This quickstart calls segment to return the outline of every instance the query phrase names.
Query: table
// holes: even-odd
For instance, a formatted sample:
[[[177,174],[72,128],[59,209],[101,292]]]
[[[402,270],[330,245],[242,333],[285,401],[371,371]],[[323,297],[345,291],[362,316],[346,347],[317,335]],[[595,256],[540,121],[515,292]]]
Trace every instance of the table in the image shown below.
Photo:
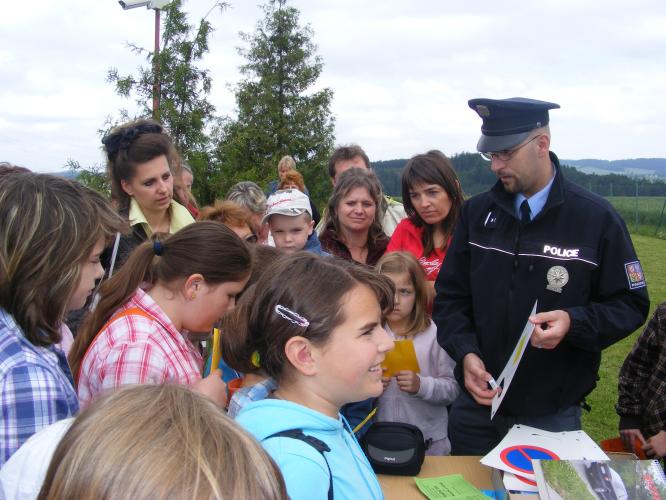
[[[421,471],[417,477],[421,478],[434,477],[453,474],[462,474],[465,479],[479,489],[493,490],[491,479],[491,468],[480,463],[481,456],[426,456]],[[425,498],[418,489],[412,477],[384,475],[379,474],[378,478],[386,500],[406,500],[413,499],[424,500]]]

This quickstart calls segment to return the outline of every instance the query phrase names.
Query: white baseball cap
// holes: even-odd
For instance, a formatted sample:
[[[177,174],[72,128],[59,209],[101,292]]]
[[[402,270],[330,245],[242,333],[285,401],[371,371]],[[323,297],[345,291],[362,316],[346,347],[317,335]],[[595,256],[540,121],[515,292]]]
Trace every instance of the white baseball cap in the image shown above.
[[[286,189],[277,191],[268,198],[266,212],[262,219],[262,224],[268,221],[271,215],[277,214],[289,216],[298,216],[306,212],[312,217],[312,210],[308,196],[296,189]]]

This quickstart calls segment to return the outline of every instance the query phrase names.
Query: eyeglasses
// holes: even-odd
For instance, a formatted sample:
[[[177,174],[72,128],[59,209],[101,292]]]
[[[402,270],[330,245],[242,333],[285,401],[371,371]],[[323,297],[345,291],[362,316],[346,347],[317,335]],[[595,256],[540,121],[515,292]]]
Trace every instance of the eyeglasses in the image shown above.
[[[254,234],[252,234],[245,237],[244,240],[247,243],[257,243],[258,239],[258,237]]]
[[[485,159],[489,161],[496,159],[502,161],[508,161],[522,148],[533,141],[538,138],[544,134],[540,134],[533,137],[533,138],[519,146],[511,150],[507,150],[495,152],[481,152],[480,155]]]

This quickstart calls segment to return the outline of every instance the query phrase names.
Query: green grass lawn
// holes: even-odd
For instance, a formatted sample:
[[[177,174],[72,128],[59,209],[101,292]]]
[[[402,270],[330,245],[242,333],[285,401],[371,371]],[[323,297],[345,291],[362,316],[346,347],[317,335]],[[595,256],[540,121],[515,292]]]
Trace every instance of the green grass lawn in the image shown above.
[[[662,211],[664,208],[665,197],[608,197],[607,200],[611,203],[624,219],[630,231],[634,234],[638,234],[648,236],[656,236],[660,238],[666,238],[666,212],[662,217]]]
[[[591,412],[583,414],[583,429],[596,441],[618,435],[618,418],[614,406],[617,400],[617,382],[619,370],[626,356],[630,350],[643,327],[625,339],[607,349],[603,352],[598,384],[595,390],[588,396],[587,401],[592,408]],[[657,305],[662,302],[666,301],[666,240],[638,234],[632,234],[632,239],[646,276],[651,304],[649,318]]]

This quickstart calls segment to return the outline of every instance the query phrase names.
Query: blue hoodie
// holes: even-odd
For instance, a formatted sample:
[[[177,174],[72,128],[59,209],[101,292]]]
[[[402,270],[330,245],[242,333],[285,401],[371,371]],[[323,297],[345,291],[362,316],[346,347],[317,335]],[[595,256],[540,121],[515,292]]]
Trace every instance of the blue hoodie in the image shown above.
[[[321,256],[330,257],[331,254],[323,250],[319,239],[316,231],[314,229],[309,236],[303,249],[305,251],[311,252]]]
[[[356,440],[341,418],[335,419],[308,408],[289,401],[274,399],[261,400],[245,406],[236,419],[238,423],[255,436],[279,466],[284,478],[289,496],[293,500],[327,499],[330,476],[325,462],[320,452],[308,444],[299,440],[287,437],[266,438],[278,432],[291,429],[301,429],[305,435],[310,435],[324,442],[332,450],[325,453],[333,478],[333,491],[335,499],[383,499],[383,494],[375,474]]]

